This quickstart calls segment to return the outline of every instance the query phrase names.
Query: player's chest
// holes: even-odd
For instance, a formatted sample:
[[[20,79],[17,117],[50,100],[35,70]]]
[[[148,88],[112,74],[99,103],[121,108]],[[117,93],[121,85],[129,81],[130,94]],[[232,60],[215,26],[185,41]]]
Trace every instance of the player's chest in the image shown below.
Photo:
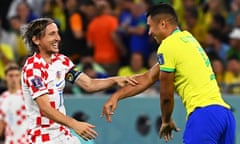
[[[66,71],[63,66],[62,68],[61,65],[60,65],[56,63],[56,64],[49,66],[49,68],[47,70],[48,78],[47,76],[46,82],[48,86],[48,88],[52,88],[63,89],[65,85],[65,77]]]

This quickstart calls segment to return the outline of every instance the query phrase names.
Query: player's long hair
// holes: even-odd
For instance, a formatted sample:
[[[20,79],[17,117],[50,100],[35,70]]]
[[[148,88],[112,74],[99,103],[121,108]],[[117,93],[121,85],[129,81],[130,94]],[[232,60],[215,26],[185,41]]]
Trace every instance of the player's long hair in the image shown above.
[[[23,26],[21,29],[23,39],[26,44],[32,51],[33,52],[37,52],[38,54],[39,50],[38,47],[33,41],[32,39],[35,35],[37,39],[38,38],[42,37],[45,33],[46,28],[49,24],[54,23],[54,20],[50,18],[41,18],[34,20],[28,24]]]

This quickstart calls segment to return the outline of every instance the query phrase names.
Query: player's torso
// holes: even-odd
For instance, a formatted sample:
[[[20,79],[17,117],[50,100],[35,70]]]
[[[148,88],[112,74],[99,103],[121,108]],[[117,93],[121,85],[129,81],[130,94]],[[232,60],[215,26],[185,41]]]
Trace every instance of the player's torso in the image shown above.
[[[163,43],[163,48],[173,56],[172,63],[174,63],[175,73],[175,79],[174,84],[177,92],[182,98],[184,104],[189,114],[194,108],[198,106],[202,106],[210,104],[214,102],[208,99],[212,99],[219,101],[218,103],[223,104],[220,96],[220,92],[212,69],[211,64],[204,50],[194,37],[190,33],[183,31],[173,35]]]
[[[5,92],[2,97],[1,102],[1,109],[5,114],[4,120],[6,125],[5,130],[5,141],[6,143],[10,143],[11,141],[15,142],[20,141],[25,142],[26,138],[25,136],[27,128],[26,113],[26,109],[25,104],[23,98],[22,92],[19,90],[18,92],[14,94],[10,94],[9,92]]]

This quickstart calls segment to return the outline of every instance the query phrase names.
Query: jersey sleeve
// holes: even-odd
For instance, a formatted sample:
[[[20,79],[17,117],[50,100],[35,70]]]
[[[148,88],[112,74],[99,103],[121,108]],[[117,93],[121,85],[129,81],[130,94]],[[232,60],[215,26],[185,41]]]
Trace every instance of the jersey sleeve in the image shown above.
[[[35,99],[40,96],[44,94],[48,93],[47,84],[46,79],[45,79],[48,74],[45,71],[41,70],[40,65],[39,67],[37,63],[34,63],[34,64],[27,65],[29,66],[23,71],[23,82],[24,84],[30,92],[30,94],[32,97],[32,99]]]
[[[173,49],[171,45],[167,45],[166,43],[162,43],[158,49],[157,54],[157,58],[160,66],[160,70],[166,72],[175,72],[176,68],[175,55],[174,57],[175,51],[174,53]]]
[[[72,63],[71,59],[64,55],[60,55],[60,57],[62,61],[62,66],[64,67],[65,73],[65,74],[71,69],[75,66],[73,62]]]

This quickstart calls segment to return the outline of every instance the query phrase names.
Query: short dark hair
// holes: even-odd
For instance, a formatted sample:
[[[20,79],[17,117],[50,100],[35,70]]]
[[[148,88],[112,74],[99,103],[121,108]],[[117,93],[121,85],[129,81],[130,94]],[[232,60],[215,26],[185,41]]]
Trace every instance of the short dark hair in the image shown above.
[[[20,71],[20,68],[17,63],[13,62],[9,62],[11,63],[8,63],[5,67],[4,73],[7,74],[9,71],[16,70]]]
[[[36,36],[38,38],[42,37],[45,33],[46,28],[49,24],[54,23],[54,20],[50,18],[39,18],[35,20],[34,20],[22,28],[23,34],[23,38],[26,44],[31,48],[33,52],[39,52],[38,46],[32,41],[33,36]]]
[[[161,3],[154,5],[150,7],[147,11],[146,15],[147,17],[150,16],[153,18],[156,16],[161,15],[168,15],[173,19],[171,19],[174,24],[178,24],[178,19],[176,13],[174,9],[170,4],[166,3]]]

